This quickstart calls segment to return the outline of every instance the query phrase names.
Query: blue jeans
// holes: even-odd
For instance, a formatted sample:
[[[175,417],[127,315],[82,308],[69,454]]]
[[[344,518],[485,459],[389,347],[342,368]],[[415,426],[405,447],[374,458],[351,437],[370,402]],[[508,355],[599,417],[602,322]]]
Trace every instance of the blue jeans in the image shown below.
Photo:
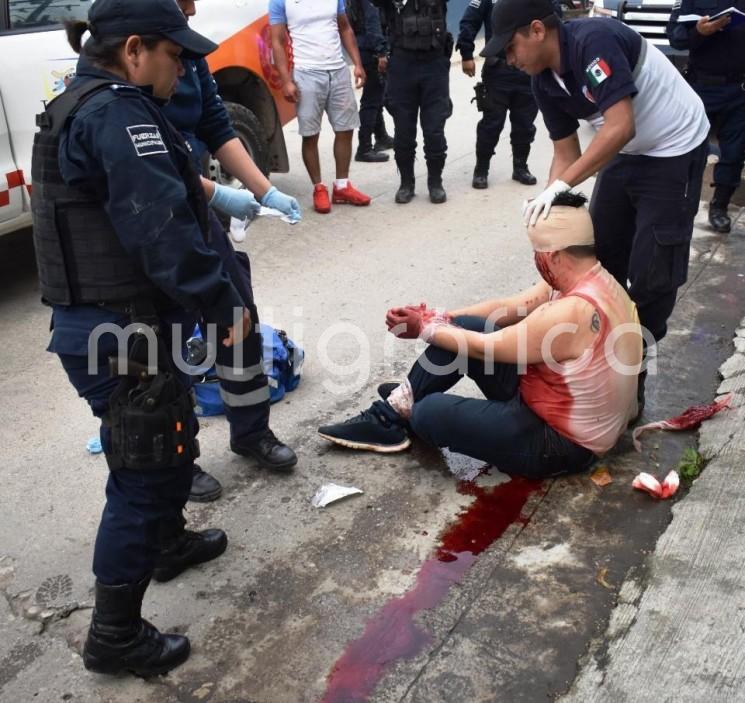
[[[431,345],[413,366],[408,376],[414,395],[414,403],[409,425],[415,434],[429,444],[467,455],[491,464],[504,473],[532,478],[545,478],[586,471],[596,458],[592,452],[561,435],[535,414],[522,400],[519,393],[519,378],[516,365],[496,362],[493,369],[487,369],[483,361],[465,357]],[[464,375],[473,379],[486,399],[469,398],[447,393]],[[494,332],[493,326],[486,330],[486,321],[478,317],[464,316],[455,319],[455,323],[467,330]],[[391,420],[401,422],[400,416],[385,402],[377,405]]]

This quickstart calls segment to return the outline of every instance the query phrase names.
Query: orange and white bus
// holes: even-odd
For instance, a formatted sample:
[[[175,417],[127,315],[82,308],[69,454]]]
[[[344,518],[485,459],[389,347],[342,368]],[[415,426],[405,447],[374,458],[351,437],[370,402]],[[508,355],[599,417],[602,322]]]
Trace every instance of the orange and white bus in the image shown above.
[[[92,0],[0,0],[0,56],[4,57],[0,74],[0,235],[30,225],[31,154],[35,127],[35,115],[44,109],[44,104],[62,92],[74,75],[77,57],[67,43],[62,23],[66,18],[85,19]],[[266,174],[272,171],[287,172],[289,165],[282,127],[295,116],[294,106],[282,98],[278,74],[273,64],[267,12],[269,0],[202,0],[191,23],[196,30],[220,44],[219,49],[207,59],[239,136],[256,162]],[[222,172],[217,161],[207,164],[210,177],[228,183],[232,180],[229,174]]]

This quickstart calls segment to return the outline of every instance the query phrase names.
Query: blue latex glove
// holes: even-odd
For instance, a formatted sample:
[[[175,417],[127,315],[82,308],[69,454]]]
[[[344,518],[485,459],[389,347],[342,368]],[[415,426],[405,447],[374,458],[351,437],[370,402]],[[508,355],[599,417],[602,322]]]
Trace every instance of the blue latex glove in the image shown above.
[[[278,210],[294,221],[301,221],[301,210],[298,201],[293,197],[287,195],[278,190],[276,187],[272,186],[261,199],[261,205]]]
[[[226,214],[241,220],[252,220],[258,215],[261,206],[254,196],[250,191],[243,189],[238,189],[218,184],[215,184],[215,190],[213,195],[208,204]]]

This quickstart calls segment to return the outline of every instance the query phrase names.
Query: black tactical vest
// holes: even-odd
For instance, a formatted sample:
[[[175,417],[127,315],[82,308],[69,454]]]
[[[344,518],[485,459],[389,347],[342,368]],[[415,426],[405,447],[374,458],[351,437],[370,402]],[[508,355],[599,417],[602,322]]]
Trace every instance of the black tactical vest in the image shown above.
[[[392,27],[392,44],[394,48],[399,48],[409,51],[425,52],[440,51],[445,53],[447,42],[447,32],[444,0],[408,0],[400,11],[394,10],[389,17],[393,20]]]
[[[85,101],[114,82],[106,79],[95,79],[70,88],[50,103],[45,112],[36,117],[40,130],[35,136],[32,157],[32,196],[33,234],[42,299],[46,303],[63,305],[120,303],[145,298],[160,302],[164,296],[144,275],[139,264],[124,249],[104,209],[100,195],[81,187],[66,184],[61,175],[58,159],[60,135],[70,119]],[[177,165],[187,186],[189,201],[206,239],[208,230],[207,206],[198,175],[191,164],[185,144],[176,129],[170,128],[170,141],[183,149],[183,157]]]

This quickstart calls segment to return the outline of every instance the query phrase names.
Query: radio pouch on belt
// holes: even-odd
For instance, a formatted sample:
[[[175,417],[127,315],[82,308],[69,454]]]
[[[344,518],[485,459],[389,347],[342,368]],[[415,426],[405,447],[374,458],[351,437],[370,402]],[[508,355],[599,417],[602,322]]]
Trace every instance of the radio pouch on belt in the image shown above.
[[[476,107],[479,112],[483,112],[485,111],[487,96],[487,89],[486,85],[482,82],[478,82],[474,87],[475,96],[471,100],[471,102],[476,102]]]
[[[118,358],[110,358],[112,374],[121,376],[121,381],[112,395],[104,423],[111,431],[111,450],[106,454],[110,471],[122,468],[139,470],[177,468],[192,463],[199,455],[199,446],[196,437],[196,421],[193,414],[194,396],[178,379],[168,357],[165,345],[158,334],[158,366],[156,375],[150,375],[140,352],[147,347],[147,336],[138,333],[132,342],[126,368],[120,368]]]

